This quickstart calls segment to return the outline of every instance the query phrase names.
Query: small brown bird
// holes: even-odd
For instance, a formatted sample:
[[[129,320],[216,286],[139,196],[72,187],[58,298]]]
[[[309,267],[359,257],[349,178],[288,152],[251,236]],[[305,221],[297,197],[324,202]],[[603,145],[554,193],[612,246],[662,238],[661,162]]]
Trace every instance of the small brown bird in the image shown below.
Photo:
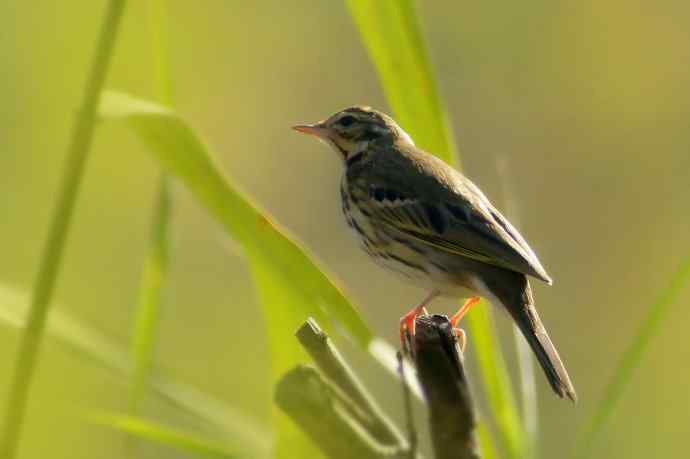
[[[294,126],[295,130],[316,136],[337,151],[344,161],[345,171],[341,183],[342,209],[348,224],[356,233],[363,248],[375,262],[426,289],[430,293],[423,301],[401,319],[401,332],[407,328],[412,332],[416,316],[426,311],[426,306],[439,295],[470,298],[451,320],[454,326],[480,297],[484,297],[497,307],[505,308],[516,322],[535,354],[556,394],[576,401],[576,393],[565,368],[536,311],[527,275],[552,284],[551,280],[524,238],[496,209],[474,183],[440,159],[417,148],[410,137],[387,115],[367,107],[354,106],[343,110],[316,124]]]

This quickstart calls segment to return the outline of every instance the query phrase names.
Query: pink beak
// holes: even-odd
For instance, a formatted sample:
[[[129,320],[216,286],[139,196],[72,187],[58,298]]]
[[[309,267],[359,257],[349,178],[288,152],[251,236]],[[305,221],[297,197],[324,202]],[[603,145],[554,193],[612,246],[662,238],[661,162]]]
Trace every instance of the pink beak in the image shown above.
[[[291,128],[299,132],[311,135],[318,137],[323,138],[327,137],[330,130],[320,123],[314,124],[308,124],[296,125]]]

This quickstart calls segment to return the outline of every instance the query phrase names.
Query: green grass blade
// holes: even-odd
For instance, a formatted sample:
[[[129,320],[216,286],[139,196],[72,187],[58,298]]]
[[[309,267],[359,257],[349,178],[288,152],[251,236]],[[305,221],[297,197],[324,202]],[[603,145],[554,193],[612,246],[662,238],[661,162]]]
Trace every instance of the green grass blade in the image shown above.
[[[150,421],[137,417],[125,415],[107,413],[89,416],[89,420],[97,424],[107,426],[141,439],[191,453],[199,456],[224,459],[234,459],[240,457],[230,452],[226,446],[217,442],[186,432],[181,431]]]
[[[477,431],[479,440],[480,448],[480,457],[483,459],[498,459],[499,457],[498,453],[495,448],[494,443],[489,430],[485,422],[479,422],[477,426]]]
[[[169,106],[173,106],[173,80],[170,70],[169,57],[170,59],[169,40],[169,20],[167,0],[149,0],[149,13],[152,44],[152,54],[154,89],[156,94],[156,98],[162,103]]]
[[[656,336],[663,322],[667,318],[671,306],[675,303],[682,292],[690,283],[690,257],[688,257],[673,277],[670,285],[663,291],[652,305],[647,315],[630,346],[623,355],[611,380],[605,389],[603,398],[579,440],[577,447],[580,456],[587,456],[590,452],[594,441],[605,425],[607,420],[611,417],[632,377],[652,339]]]
[[[164,282],[169,270],[169,230],[171,209],[173,204],[173,198],[168,178],[162,173],[160,180],[153,212],[152,229],[149,248],[144,263],[139,291],[139,296],[130,352],[135,366],[129,403],[131,412],[136,413],[139,405],[145,394],[147,380],[152,363],[157,334]],[[148,4],[152,42],[154,88],[158,98],[163,104],[172,105],[172,81],[169,70],[168,59],[168,37],[166,0],[150,0]]]
[[[130,397],[130,409],[135,413],[146,389],[146,384],[153,362],[153,356],[157,334],[164,281],[169,269],[169,245],[168,236],[172,198],[170,194],[168,181],[166,177],[160,177],[160,188],[157,193],[157,202],[155,203],[150,246],[144,264],[139,292],[139,299],[130,352],[134,367]]]
[[[188,384],[178,382],[162,374],[154,373],[151,378],[151,388],[159,396],[167,400],[177,407],[201,420],[225,437],[232,438],[243,451],[251,452],[252,457],[262,458],[272,456],[273,442],[273,435],[269,426],[239,412],[222,401],[211,396]]]
[[[57,278],[75,204],[92,141],[98,104],[107,73],[125,4],[125,0],[111,0],[108,5],[96,47],[96,51],[89,76],[86,82],[82,104],[73,129],[67,155],[61,188],[48,233],[48,237],[43,250],[33,293],[29,317],[19,345],[13,378],[10,385],[0,441],[0,458],[11,459],[15,456],[23,423],[31,382],[38,359],[41,341]]]
[[[118,93],[109,92],[104,96],[101,113],[105,118],[125,120],[161,164],[180,179],[198,200],[235,240],[242,244],[252,262],[260,261],[266,265],[261,267],[285,282],[281,289],[295,295],[295,299],[303,300],[302,305],[294,300],[275,311],[267,308],[267,312],[285,313],[286,317],[280,321],[281,328],[287,328],[291,335],[307,316],[314,315],[325,322],[337,322],[359,344],[366,347],[372,339],[372,334],[354,307],[341,291],[285,229],[270,220],[267,213],[262,210],[245,195],[232,187],[220,171],[205,145],[184,120],[169,109],[159,105]]]
[[[70,316],[57,308],[52,311],[48,320],[46,333],[52,338],[57,338],[59,342],[63,344],[78,355],[104,367],[112,369],[119,373],[129,373],[131,369],[127,353],[118,349],[101,334],[75,320]],[[7,286],[0,284],[0,323],[10,326],[19,330],[26,329],[26,314],[28,310],[29,295]]]
[[[520,405],[522,409],[522,421],[525,433],[525,442],[524,459],[537,459],[539,455],[539,414],[535,367],[533,353],[529,344],[525,339],[517,325],[513,324],[512,328],[517,360],[520,385]],[[504,213],[514,224],[519,226],[519,207],[513,191],[513,179],[507,158],[499,158],[496,164],[497,174],[502,184],[501,191],[504,209]]]
[[[525,339],[517,325],[513,325],[512,329],[515,344],[519,375],[520,385],[520,405],[522,409],[522,424],[524,428],[524,459],[537,459],[539,456],[539,422],[538,399],[536,380],[536,376],[533,353],[529,345]]]
[[[185,412],[204,422],[222,434],[235,439],[244,451],[253,451],[253,457],[267,457],[271,446],[271,439],[266,427],[232,409],[222,401],[202,392],[187,384],[173,380],[159,370],[153,369],[148,382],[151,389],[155,394]],[[125,381],[132,377],[133,367],[126,349],[117,345],[97,330],[84,324],[58,308],[51,312],[46,331],[50,337],[80,358],[111,371]],[[17,329],[24,329],[26,313],[28,306],[28,295],[15,289],[0,284],[0,324]]]
[[[501,347],[495,332],[490,311],[491,305],[483,299],[467,316],[472,330],[486,330],[486,333],[473,333],[470,343],[478,361],[491,411],[495,417],[502,440],[510,457],[522,457],[524,450],[524,438],[516,406],[506,365],[501,352],[494,352]]]
[[[375,2],[364,0],[346,0],[363,41],[376,68],[388,100],[399,122],[420,147],[435,154],[451,164],[458,166],[459,162],[454,140],[442,101],[437,88],[413,1],[409,0],[383,0]],[[491,326],[491,310],[487,307],[478,307],[467,316],[471,331],[470,347],[477,355],[490,403],[496,415],[501,435],[513,457],[521,456],[523,447],[523,430],[514,397],[512,387],[498,341]]]
[[[242,193],[232,187],[219,170],[207,148],[185,121],[171,110],[151,102],[116,93],[109,93],[104,97],[101,114],[107,118],[124,120],[133,130],[167,171],[179,178],[205,208],[244,249],[256,284],[268,329],[272,356],[272,369],[275,380],[298,362],[307,361],[306,355],[294,338],[293,333],[307,317],[312,316],[322,324],[338,324],[340,329],[365,349],[372,340],[372,334],[354,307],[299,244]],[[278,451],[288,436],[292,445],[302,436],[281,417]],[[291,451],[295,457],[317,454],[314,450]]]
[[[450,163],[458,163],[453,138],[448,122],[445,109],[437,88],[430,61],[427,54],[414,4],[411,0],[383,0],[379,1],[359,0],[346,0],[347,4],[378,73],[385,93],[398,122],[412,137],[418,145],[439,156]]]

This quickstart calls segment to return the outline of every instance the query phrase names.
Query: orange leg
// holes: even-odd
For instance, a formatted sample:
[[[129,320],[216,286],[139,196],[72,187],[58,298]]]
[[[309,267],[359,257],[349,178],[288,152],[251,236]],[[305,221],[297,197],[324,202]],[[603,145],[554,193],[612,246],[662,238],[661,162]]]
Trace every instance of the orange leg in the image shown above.
[[[428,313],[425,307],[438,295],[438,291],[432,291],[422,302],[406,314],[400,319],[400,339],[402,348],[405,349],[406,339],[406,331],[409,331],[410,336],[414,336],[415,332],[415,321],[418,315],[423,314],[427,315]]]
[[[472,297],[468,299],[458,311],[458,312],[451,317],[450,321],[453,327],[457,329],[457,325],[464,316],[469,310],[469,309],[480,301],[480,297]]]
[[[456,326],[464,316],[469,310],[469,309],[480,301],[480,297],[471,297],[466,301],[456,314],[453,315],[450,320],[454,332],[459,342],[461,352],[464,352],[466,344],[466,334],[463,330]]]

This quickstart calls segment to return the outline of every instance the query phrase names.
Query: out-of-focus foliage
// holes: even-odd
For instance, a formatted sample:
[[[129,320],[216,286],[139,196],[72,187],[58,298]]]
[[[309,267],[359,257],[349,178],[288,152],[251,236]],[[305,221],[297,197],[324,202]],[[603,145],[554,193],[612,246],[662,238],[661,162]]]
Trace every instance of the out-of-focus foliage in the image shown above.
[[[202,142],[185,122],[173,112],[162,106],[121,94],[109,93],[104,97],[101,112],[104,117],[125,120],[165,168],[185,183],[204,206],[244,248],[258,289],[269,334],[274,375],[276,379],[293,366],[307,360],[293,333],[307,317],[317,317],[324,322],[335,322],[344,327],[345,332],[366,349],[371,339],[370,332],[350,303],[299,247],[241,194],[231,188],[218,170]],[[287,420],[278,415],[280,426],[278,433],[278,457],[312,456],[316,453]]]
[[[169,65],[175,80],[175,111],[203,134],[236,189],[245,190],[320,259],[319,264],[342,279],[375,333],[395,343],[397,318],[424,294],[380,271],[358,252],[340,217],[337,190],[341,164],[329,150],[288,130],[294,123],[317,120],[345,106],[361,102],[393,113],[422,146],[440,155],[450,151],[450,142],[432,143],[452,127],[462,151],[463,170],[497,203],[502,189],[496,163],[504,160],[515,183],[511,197],[521,205],[521,228],[556,281],[552,288],[535,285],[536,304],[572,375],[581,399],[575,409],[554,398],[538,373],[541,457],[558,457],[573,449],[576,434],[597,412],[619,360],[642,326],[658,330],[654,340],[644,340],[646,352],[634,352],[637,370],[629,376],[592,448],[593,456],[617,458],[677,457],[686,450],[689,371],[677,363],[687,360],[685,338],[690,316],[688,290],[680,293],[661,326],[646,314],[690,247],[689,189],[690,165],[690,68],[686,64],[690,40],[690,6],[683,2],[634,5],[620,1],[501,3],[418,2],[417,11],[429,52],[424,54],[419,34],[380,41],[368,56],[358,36],[358,26],[374,26],[389,34],[388,24],[407,27],[408,2],[377,2],[368,15],[352,20],[345,2],[208,2],[203,5],[169,1]],[[128,409],[128,374],[51,343],[96,341],[118,351],[98,358],[131,369],[127,349],[160,169],[142,144],[111,123],[100,123],[68,246],[53,318],[78,317],[80,324],[48,339],[32,393],[20,457],[102,457],[108,459],[131,457],[126,439],[110,430],[74,418],[75,407],[122,413]],[[254,295],[257,276],[192,193],[179,189],[172,221],[174,254],[153,362],[152,394],[141,402],[140,415],[174,429],[232,445],[240,440],[266,458],[271,440],[264,430],[271,420],[272,344],[266,333],[263,301],[293,301],[281,295],[282,284],[263,296]],[[68,2],[0,2],[0,58],[5,64],[0,93],[0,216],[0,280],[26,291],[33,281],[62,164],[67,136],[76,112],[105,0]],[[129,2],[108,85],[153,101],[159,95],[149,69],[160,56],[151,54],[148,2]],[[427,110],[397,102],[393,94],[412,81],[432,81],[432,73],[402,72],[405,60],[415,53],[434,67],[443,104],[432,94]],[[395,413],[401,402],[396,384],[354,350],[347,353],[386,410]],[[19,328],[0,329],[0,376],[10,374]],[[139,442],[141,457],[190,457],[189,453]],[[288,336],[301,318],[276,316],[271,334]],[[400,57],[385,74],[370,63],[384,55]],[[510,344],[509,322],[496,315],[499,342]],[[478,395],[485,391],[477,358],[469,361]],[[426,83],[410,90],[410,101],[429,93]],[[458,305],[439,301],[433,312],[452,312]],[[508,374],[515,374],[515,355],[507,351]],[[470,328],[469,353],[480,345]],[[449,111],[448,123],[429,124]],[[482,410],[485,419],[494,411],[488,403]],[[8,377],[2,377],[0,387],[5,393]],[[379,11],[391,21],[380,22]]]
[[[634,372],[640,364],[640,362],[652,339],[660,330],[661,325],[668,314],[671,306],[675,304],[683,291],[690,283],[690,257],[688,257],[673,278],[671,283],[651,306],[647,316],[642,322],[639,331],[619,363],[612,379],[608,385],[603,398],[590,422],[586,426],[579,445],[582,453],[591,453],[592,444],[598,434],[602,433],[605,423],[612,415],[623,394],[626,387],[631,384],[634,377]]]
[[[201,392],[197,389],[181,382],[172,380],[158,370],[149,375],[148,386],[152,393],[180,409],[182,413],[192,416],[212,426],[224,436],[232,438],[240,450],[250,455],[261,457],[267,455],[269,449],[268,428],[236,412],[221,401]],[[123,381],[135,373],[135,365],[130,359],[125,349],[120,348],[97,330],[60,311],[54,311],[51,317],[46,331],[51,344],[57,342],[76,355],[82,364],[96,366],[107,370]],[[7,286],[0,285],[0,324],[21,330],[25,326],[24,321],[28,304],[27,295]]]
[[[230,447],[223,444],[213,443],[203,438],[187,433],[175,430],[163,425],[133,416],[106,413],[89,416],[93,422],[116,429],[142,439],[192,453],[196,457],[205,457],[227,459],[234,459],[240,457],[237,453],[230,453]]]

